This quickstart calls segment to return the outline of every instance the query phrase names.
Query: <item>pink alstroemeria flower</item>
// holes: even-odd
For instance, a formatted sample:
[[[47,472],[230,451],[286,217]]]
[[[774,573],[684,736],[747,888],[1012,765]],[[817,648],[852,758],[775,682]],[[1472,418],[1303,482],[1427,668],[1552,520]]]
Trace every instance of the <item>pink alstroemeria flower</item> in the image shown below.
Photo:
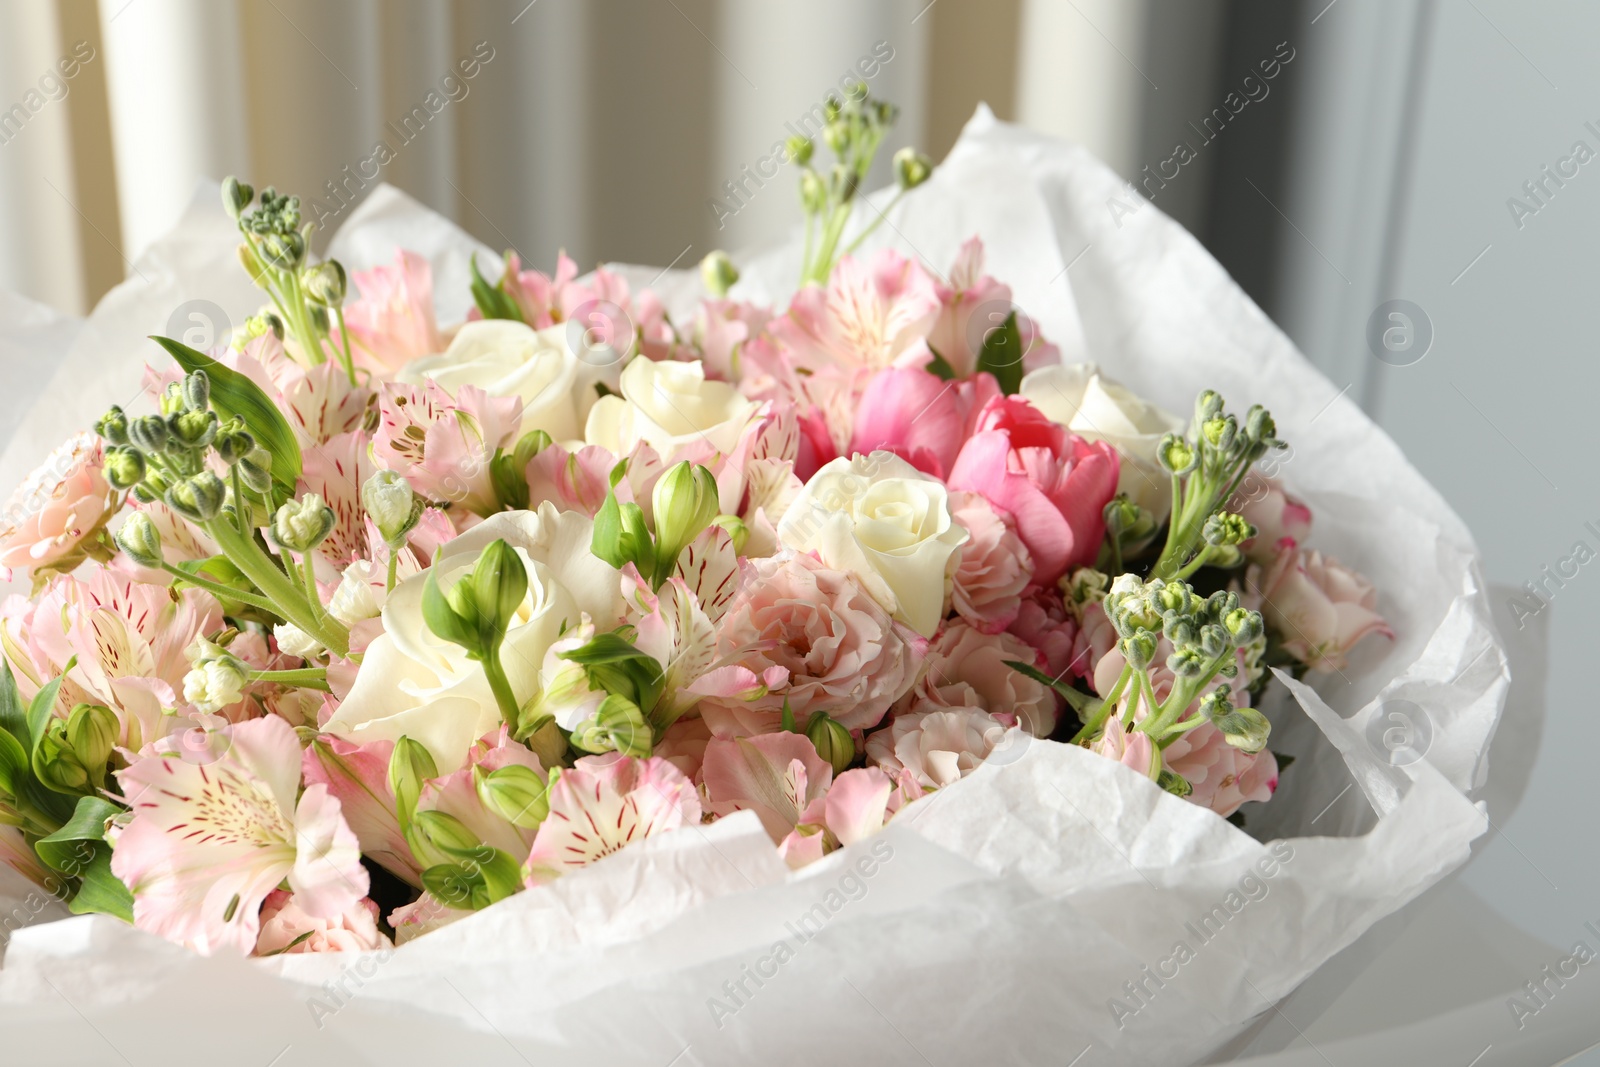
[[[865,261],[846,255],[835,265],[827,287],[808,286],[794,295],[788,314],[770,322],[768,329],[797,365],[816,370],[828,367],[875,370],[902,365],[919,366],[930,358],[923,341],[939,312],[940,304],[934,281],[918,263],[890,249],[881,249]]]
[[[662,758],[639,759],[612,754],[581,758],[548,789],[549,814],[541,824],[524,868],[525,882],[531,887],[547,883],[573,870],[608,856],[626,845],[657,834],[701,822],[702,807],[694,786],[673,764]]]
[[[820,757],[807,736],[787,731],[729,740],[713,739],[707,743],[701,776],[712,812],[720,816],[736,810],[754,810],[774,842],[781,842],[803,823],[821,825],[824,821],[824,799],[833,780],[832,766]]]
[[[177,754],[158,753],[136,761],[116,776],[132,808],[132,820],[117,834],[110,868],[133,892],[135,926],[210,955],[224,949],[247,955],[258,942],[260,908],[269,893],[287,878],[298,907],[312,917],[334,919],[354,909],[370,888],[356,836],[342,817],[340,802],[322,785],[311,785],[297,799],[302,753],[293,727],[274,715],[224,728],[222,754],[213,762],[189,762]]]
[[[453,505],[478,515],[490,515],[500,509],[488,467],[496,449],[510,449],[520,426],[520,402],[516,397],[494,398],[475,386],[462,385],[454,398],[432,379],[417,385],[390,383],[380,388],[379,425],[371,444],[372,457],[379,466],[402,474],[419,494],[434,502]]]
[[[434,314],[431,266],[425,258],[413,252],[400,250],[390,265],[352,272],[351,279],[359,297],[344,307],[344,317],[352,339],[352,351],[356,361],[379,372],[394,372],[413,360],[440,352],[444,347]]]

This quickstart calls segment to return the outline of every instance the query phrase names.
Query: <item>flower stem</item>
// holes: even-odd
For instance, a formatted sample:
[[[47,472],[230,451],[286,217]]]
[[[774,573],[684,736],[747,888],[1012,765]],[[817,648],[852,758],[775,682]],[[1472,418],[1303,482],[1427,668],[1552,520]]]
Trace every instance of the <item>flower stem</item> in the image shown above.
[[[326,686],[327,676],[327,669],[322,667],[312,668],[253,671],[248,674],[249,681],[267,682],[302,686],[322,684]]]
[[[333,310],[340,334],[342,350],[338,353],[351,386],[355,387],[358,383],[353,363],[353,355],[350,347],[348,330],[346,326],[341,306],[335,306]]]
[[[1090,738],[1099,731],[1110,714],[1133,675],[1133,668],[1125,662],[1122,672],[1110,692],[1076,735],[1072,739],[1071,744],[1078,744]]]
[[[262,596],[222,584],[190,573],[163,561],[160,568],[187,583],[211,593],[217,597],[248,604],[282,618],[282,612],[274,602]]]
[[[481,661],[485,673],[505,723],[514,733],[517,729],[520,716],[520,708],[500,662],[499,649],[495,648],[492,653]]]
[[[391,545],[389,549],[389,556],[387,565],[386,588],[386,593],[392,592],[396,584],[397,574],[398,553],[399,549]]]
[[[263,595],[274,603],[276,613],[306,632],[335,654],[345,656],[348,650],[348,633],[336,621],[314,614],[301,589],[255,542],[252,536],[242,535],[226,521],[213,520],[204,527],[231,562],[254,583]]]

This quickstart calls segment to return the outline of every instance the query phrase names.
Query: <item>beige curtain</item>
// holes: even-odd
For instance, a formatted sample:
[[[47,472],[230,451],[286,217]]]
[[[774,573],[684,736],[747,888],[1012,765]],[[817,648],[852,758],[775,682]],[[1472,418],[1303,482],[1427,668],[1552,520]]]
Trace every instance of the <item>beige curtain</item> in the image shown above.
[[[329,231],[378,180],[395,184],[496,247],[515,247],[531,264],[549,266],[561,247],[586,267],[604,260],[690,264],[710,250],[771,241],[797,220],[793,173],[763,161],[842,77],[867,75],[874,92],[901,105],[903,119],[883,156],[908,143],[942,156],[980,99],[1006,117],[1081,139],[1119,165],[1127,161],[1138,109],[1144,0],[514,0],[0,0],[0,286],[78,314],[132,269],[142,250],[175,219],[201,180],[231,174],[300,194]]]

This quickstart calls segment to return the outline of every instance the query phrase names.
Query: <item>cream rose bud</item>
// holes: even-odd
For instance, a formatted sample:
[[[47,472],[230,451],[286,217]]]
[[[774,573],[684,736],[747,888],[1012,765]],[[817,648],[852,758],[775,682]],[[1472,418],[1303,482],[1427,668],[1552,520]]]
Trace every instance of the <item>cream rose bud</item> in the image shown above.
[[[1102,375],[1094,362],[1043,367],[1024,376],[1019,393],[1047,416],[1085,439],[1110,443],[1123,459],[1117,490],[1152,513],[1158,523],[1164,520],[1171,506],[1170,478],[1158,465],[1155,452],[1164,434],[1184,432],[1184,420],[1149,403],[1124,386]]]
[[[495,319],[464,323],[444,353],[415,360],[401,371],[399,380],[416,383],[430,377],[453,395],[463,384],[482,388],[492,396],[520,398],[523,406],[521,432],[542,429],[558,442],[578,439],[585,419],[598,394],[593,385],[601,381],[614,390],[621,358],[608,349],[586,349],[581,360],[569,345],[569,327],[562,323],[538,332],[521,322]]]
[[[629,362],[620,375],[620,396],[601,397],[590,410],[584,434],[588,444],[603,447],[620,456],[628,454],[642,440],[667,459],[680,448],[705,441],[724,456],[733,451],[758,405],[742,396],[732,384],[706,380],[701,361],[657,361],[640,357]]]
[[[969,539],[966,529],[952,520],[946,486],[890,452],[878,452],[830,461],[817,472],[788,509],[778,527],[779,542],[798,552],[815,551],[828,567],[853,573],[885,610],[926,638],[934,635],[942,618],[957,549]]]

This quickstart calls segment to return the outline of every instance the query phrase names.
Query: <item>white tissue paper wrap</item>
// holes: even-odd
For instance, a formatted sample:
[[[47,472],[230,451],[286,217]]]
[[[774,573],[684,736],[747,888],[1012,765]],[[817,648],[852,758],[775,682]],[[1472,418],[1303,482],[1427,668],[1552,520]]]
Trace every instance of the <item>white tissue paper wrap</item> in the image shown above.
[[[1040,740],[909,808],[881,835],[791,874],[751,813],[667,834],[384,953],[205,959],[106,917],[49,918],[14,880],[0,886],[33,922],[11,936],[0,975],[0,1025],[7,1062],[178,1064],[450,1063],[625,1064],[1189,1064],[1241,1032],[1340,949],[1462,864],[1487,821],[1468,794],[1479,786],[1509,678],[1470,533],[1397,447],[1305,360],[1194,239],[1082,149],[1002,124],[981,108],[944,164],[895,210],[868,245],[892,245],[942,273],[971,234],[983,237],[988,267],[1071,362],[1086,359],[1170,411],[1188,411],[1198,389],[1216,387],[1236,408],[1265,403],[1294,451],[1281,476],[1315,511],[1314,545],[1371,576],[1397,639],[1367,641],[1346,670],[1275,687],[1273,749],[1297,756],[1269,805],[1248,805],[1245,831],[1089,751]],[[27,367],[55,369],[0,461],[0,483],[13,486],[64,436],[136,394],[142,365],[163,358],[149,341],[187,300],[212,300],[237,324],[260,302],[234,261],[231,225],[210,188],[81,326],[9,303],[0,336],[8,377],[27,387]],[[467,311],[466,256],[485,247],[395,190],[381,188],[359,206],[329,249],[353,270],[389,261],[399,243],[433,261],[441,323]],[[1433,727],[1425,759],[1395,768],[1367,729],[1390,697],[1419,705]],[[749,258],[735,296],[785,304],[798,272],[799,242]],[[626,268],[635,287],[653,282],[680,322],[699,288],[694,273]]]

